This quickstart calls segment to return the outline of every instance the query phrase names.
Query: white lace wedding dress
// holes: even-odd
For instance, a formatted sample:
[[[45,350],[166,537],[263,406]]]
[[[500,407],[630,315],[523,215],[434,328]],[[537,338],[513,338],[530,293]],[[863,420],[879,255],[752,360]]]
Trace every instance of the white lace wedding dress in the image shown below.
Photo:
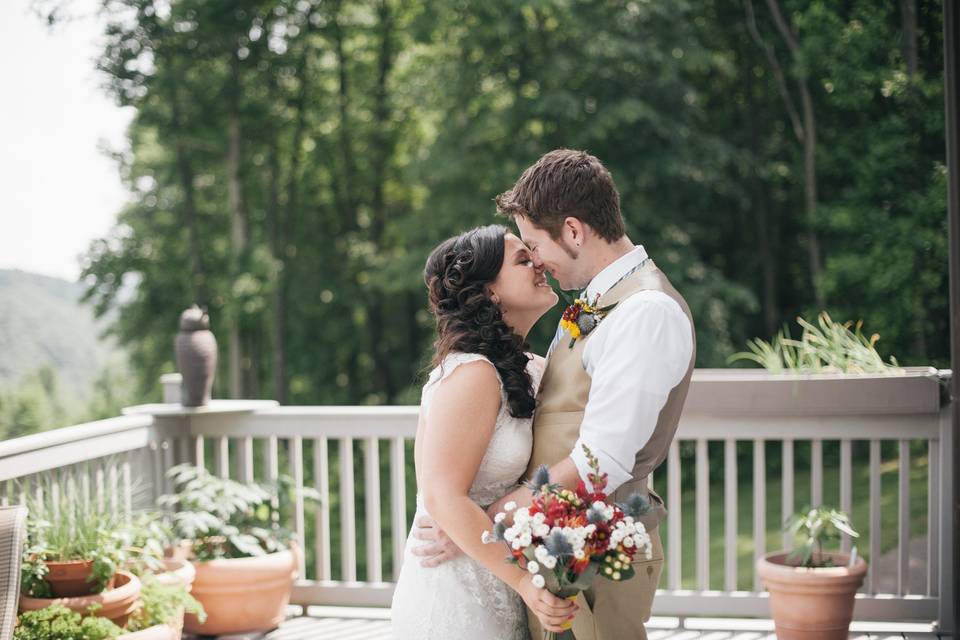
[[[485,568],[465,554],[434,568],[425,568],[420,565],[421,558],[412,554],[411,549],[422,542],[408,535],[401,572],[392,602],[392,620],[393,640],[529,640],[525,606],[519,595]],[[501,406],[492,437],[469,493],[470,498],[485,508],[514,488],[526,470],[532,447],[531,419],[517,419],[509,414],[506,395],[501,385]],[[421,413],[427,415],[434,390],[460,364],[486,359],[478,354],[453,353],[432,371],[422,391]],[[541,367],[531,360],[527,367],[536,391],[542,374]],[[421,496],[417,494],[417,515],[426,513]]]

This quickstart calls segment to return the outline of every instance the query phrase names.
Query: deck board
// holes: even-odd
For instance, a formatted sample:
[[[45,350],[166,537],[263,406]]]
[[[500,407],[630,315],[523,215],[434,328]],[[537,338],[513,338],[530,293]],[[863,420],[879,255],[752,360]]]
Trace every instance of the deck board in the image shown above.
[[[410,639],[393,638],[391,634],[389,612],[384,610],[311,607],[307,615],[291,617],[278,628],[265,634],[256,633],[221,636],[217,640],[416,640]],[[676,618],[653,618],[648,625],[648,640],[776,640],[771,620],[730,620],[689,618],[682,621]],[[850,640],[954,640],[951,636],[927,632],[913,631],[916,625],[906,626],[904,631],[898,631],[885,623],[873,631],[860,629],[850,634]],[[194,637],[185,636],[185,640],[198,640]]]

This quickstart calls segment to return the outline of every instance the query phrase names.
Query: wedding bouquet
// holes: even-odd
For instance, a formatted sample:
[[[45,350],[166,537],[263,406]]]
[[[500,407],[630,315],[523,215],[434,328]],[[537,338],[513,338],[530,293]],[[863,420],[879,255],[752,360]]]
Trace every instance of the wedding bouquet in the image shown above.
[[[484,543],[505,541],[512,551],[508,560],[524,568],[532,574],[534,584],[560,597],[574,599],[578,593],[589,588],[596,576],[615,581],[627,580],[634,575],[631,563],[638,553],[650,560],[652,551],[650,538],[644,525],[636,520],[649,509],[646,498],[635,492],[624,504],[609,504],[605,490],[608,475],[600,472],[598,461],[585,444],[583,448],[592,471],[588,477],[593,488],[589,491],[582,479],[574,492],[551,483],[547,466],[541,465],[526,484],[533,492],[533,502],[529,507],[519,508],[512,501],[504,506],[506,512],[497,513],[493,531],[484,531],[482,537]],[[559,635],[545,631],[544,639],[568,640],[574,638],[569,628]],[[507,527],[507,512],[513,512],[513,524]]]

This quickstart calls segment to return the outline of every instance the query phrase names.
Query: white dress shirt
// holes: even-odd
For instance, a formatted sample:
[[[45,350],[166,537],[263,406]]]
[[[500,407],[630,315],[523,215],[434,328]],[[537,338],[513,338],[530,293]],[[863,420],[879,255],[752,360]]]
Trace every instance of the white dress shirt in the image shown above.
[[[684,378],[692,353],[693,346],[691,323],[676,301],[661,291],[645,290],[636,293],[619,303],[614,311],[596,326],[582,353],[583,367],[592,380],[579,437],[570,455],[582,479],[589,485],[588,475],[591,471],[581,446],[586,443],[598,460],[601,471],[608,474],[608,494],[631,479],[636,455],[649,441],[670,392]],[[586,299],[590,301],[607,292],[627,274],[648,258],[643,246],[638,247],[616,260],[595,276],[586,289]],[[559,329],[553,346],[562,339],[563,329]]]

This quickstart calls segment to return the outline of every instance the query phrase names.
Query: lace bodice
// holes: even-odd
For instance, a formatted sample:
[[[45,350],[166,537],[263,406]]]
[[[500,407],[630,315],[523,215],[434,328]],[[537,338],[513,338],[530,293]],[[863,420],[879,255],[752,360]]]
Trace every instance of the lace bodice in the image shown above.
[[[501,381],[500,388],[501,404],[492,436],[468,495],[472,500],[485,507],[500,498],[516,485],[526,469],[532,448],[532,424],[529,418],[516,418],[510,415],[506,392]],[[435,391],[442,381],[449,377],[459,365],[480,360],[490,362],[483,355],[471,353],[452,353],[446,357],[442,363],[431,372],[421,394],[421,412],[426,418]],[[535,391],[538,387],[543,370],[532,358],[527,368]]]

